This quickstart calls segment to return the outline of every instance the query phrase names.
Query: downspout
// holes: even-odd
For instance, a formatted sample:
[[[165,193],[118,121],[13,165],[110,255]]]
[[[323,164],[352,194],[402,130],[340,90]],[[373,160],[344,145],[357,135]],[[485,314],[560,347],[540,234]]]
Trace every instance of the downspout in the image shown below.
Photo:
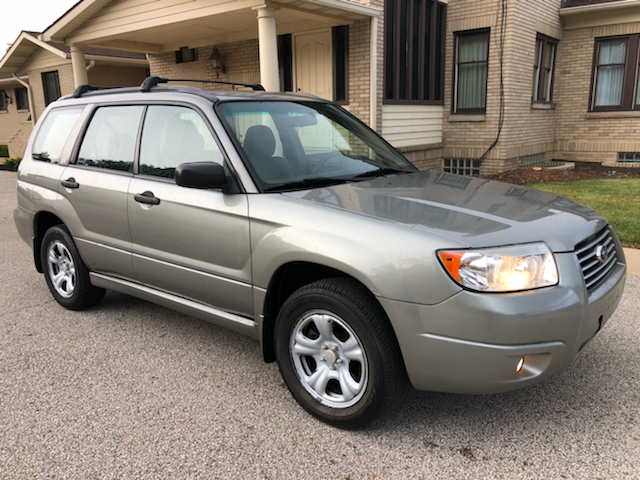
[[[87,66],[86,67],[86,71],[88,72],[94,68],[96,64],[94,60],[91,60]]]
[[[33,98],[33,93],[29,83],[25,82],[18,77],[16,73],[13,73],[13,78],[27,89],[28,98],[30,115],[31,119],[32,126],[34,126],[36,122],[35,109]]]
[[[370,120],[369,125],[372,130],[377,131],[377,101],[378,71],[377,67],[378,59],[377,48],[378,26],[378,16],[372,16],[371,19],[370,31],[371,35],[370,42]]]

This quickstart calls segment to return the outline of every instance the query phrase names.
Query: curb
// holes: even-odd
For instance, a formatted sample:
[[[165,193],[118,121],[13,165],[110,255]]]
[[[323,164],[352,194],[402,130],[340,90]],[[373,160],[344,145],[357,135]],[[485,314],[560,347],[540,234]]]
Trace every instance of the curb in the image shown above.
[[[640,276],[640,250],[628,248],[623,248],[626,260],[627,266],[627,274],[633,275]]]

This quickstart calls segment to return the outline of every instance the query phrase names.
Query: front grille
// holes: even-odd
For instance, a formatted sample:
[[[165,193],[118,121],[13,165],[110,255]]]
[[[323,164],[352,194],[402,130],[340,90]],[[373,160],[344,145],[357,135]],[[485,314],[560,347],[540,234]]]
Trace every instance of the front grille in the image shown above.
[[[614,240],[610,229],[608,226],[576,245],[576,252],[581,268],[587,290],[589,293],[598,287],[601,283],[605,281],[615,266],[617,261],[617,255]],[[598,258],[599,251],[606,251],[606,255],[600,254],[600,258]]]

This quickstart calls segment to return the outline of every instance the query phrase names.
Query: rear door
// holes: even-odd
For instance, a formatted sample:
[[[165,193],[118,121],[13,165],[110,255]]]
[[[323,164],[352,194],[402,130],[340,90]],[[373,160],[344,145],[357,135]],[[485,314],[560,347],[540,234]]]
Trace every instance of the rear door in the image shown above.
[[[128,216],[133,245],[133,263],[136,276],[143,284],[231,312],[248,316],[253,315],[249,237],[248,205],[246,195],[242,194],[227,195],[218,190],[179,187],[173,180],[175,169],[179,164],[189,162],[224,162],[223,155],[209,125],[198,111],[189,107],[173,105],[149,105],[142,132],[138,173],[129,184]]]
[[[136,140],[144,110],[144,106],[102,106],[94,111],[81,143],[76,160],[65,168],[60,179],[58,208],[72,234],[83,259],[91,270],[130,279],[134,278],[131,257],[131,238],[127,216],[127,197],[129,185],[133,176],[133,165]]]

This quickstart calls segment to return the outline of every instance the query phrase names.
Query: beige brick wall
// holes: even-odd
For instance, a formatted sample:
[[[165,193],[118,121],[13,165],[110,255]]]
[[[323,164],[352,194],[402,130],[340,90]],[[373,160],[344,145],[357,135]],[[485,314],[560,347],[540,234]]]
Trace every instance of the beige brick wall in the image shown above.
[[[20,123],[17,131],[8,143],[9,153],[9,158],[23,157],[29,137],[33,129],[33,126],[30,121],[26,121]]]
[[[242,83],[260,83],[259,67],[258,44],[257,40],[248,40],[235,43],[217,45],[218,50],[225,60],[226,68],[226,73],[216,73],[209,62],[209,58],[213,50],[213,46],[197,48],[197,61],[193,62],[175,63],[175,52],[169,52],[157,55],[149,55],[150,69],[151,75],[169,78],[183,78],[217,80]],[[230,88],[223,85],[203,84],[194,84],[194,86],[205,89],[213,89]]]
[[[630,112],[620,113],[588,113],[595,39],[597,37],[640,33],[640,23],[625,24],[570,30],[566,30],[558,52],[561,63],[557,71],[556,91],[559,101],[557,112],[558,116],[556,158],[577,161],[617,161],[617,152],[640,152],[640,116]]]
[[[42,79],[42,73],[53,71],[57,71],[59,78],[61,94],[65,95],[73,93],[75,88],[71,63],[69,63],[50,68],[42,69],[37,69],[28,71],[29,80],[32,90],[33,95],[36,119],[39,118],[46,107],[45,103]]]
[[[448,6],[445,81],[444,156],[452,158],[480,158],[497,137],[500,105],[500,44],[501,2],[496,0],[451,0]],[[499,142],[483,161],[482,173],[493,173],[519,167],[519,157],[541,153],[550,158],[555,147],[556,109],[532,109],[531,97],[536,38],[537,32],[559,39],[562,34],[558,13],[559,2],[555,0],[507,0],[508,9],[506,17],[503,68],[505,117]],[[488,84],[486,115],[484,121],[455,121],[462,117],[451,114],[453,67],[454,32],[490,27]]]
[[[7,105],[7,111],[0,111],[0,144],[8,144],[20,128],[21,122],[27,122],[29,115],[29,111],[18,111],[17,108],[15,90],[16,87],[12,85],[0,85],[0,90],[5,92],[12,99],[12,103]]]
[[[147,75],[147,67],[126,67],[107,65],[97,65],[88,72],[88,80],[90,84],[102,86],[133,86],[140,85]],[[44,90],[42,80],[42,73],[54,71],[58,72],[60,85],[61,95],[73,94],[75,87],[71,63],[69,63],[49,68],[32,70],[28,71],[29,79],[33,91],[34,103],[37,119],[45,109]]]
[[[90,85],[107,86],[115,86],[120,87],[140,85],[146,77],[148,72],[146,67],[131,67],[102,65],[97,65],[88,72],[88,81]]]
[[[370,86],[371,82],[370,53],[370,20],[361,20],[349,26],[349,111],[366,123],[370,125]],[[381,113],[381,96],[378,107]]]
[[[443,151],[442,144],[433,144],[428,146],[417,147],[399,148],[400,152],[418,168],[422,170],[429,169],[442,170],[442,165]]]
[[[218,50],[225,59],[226,73],[220,73],[218,79],[209,61],[213,46],[202,47],[197,49],[198,60],[194,62],[175,64],[175,52],[170,52],[157,55],[149,55],[151,75],[172,78],[217,79],[225,81],[244,83],[260,83],[258,40],[254,39],[235,43],[217,45]],[[349,26],[349,104],[347,108],[355,115],[367,123],[369,122],[370,99],[369,95],[370,75],[369,59],[370,55],[369,45],[370,31],[370,25],[369,20],[363,20]],[[382,88],[382,56],[380,56],[379,115],[377,123],[381,124]],[[202,89],[211,89],[230,88],[223,85],[207,84],[194,84]]]

